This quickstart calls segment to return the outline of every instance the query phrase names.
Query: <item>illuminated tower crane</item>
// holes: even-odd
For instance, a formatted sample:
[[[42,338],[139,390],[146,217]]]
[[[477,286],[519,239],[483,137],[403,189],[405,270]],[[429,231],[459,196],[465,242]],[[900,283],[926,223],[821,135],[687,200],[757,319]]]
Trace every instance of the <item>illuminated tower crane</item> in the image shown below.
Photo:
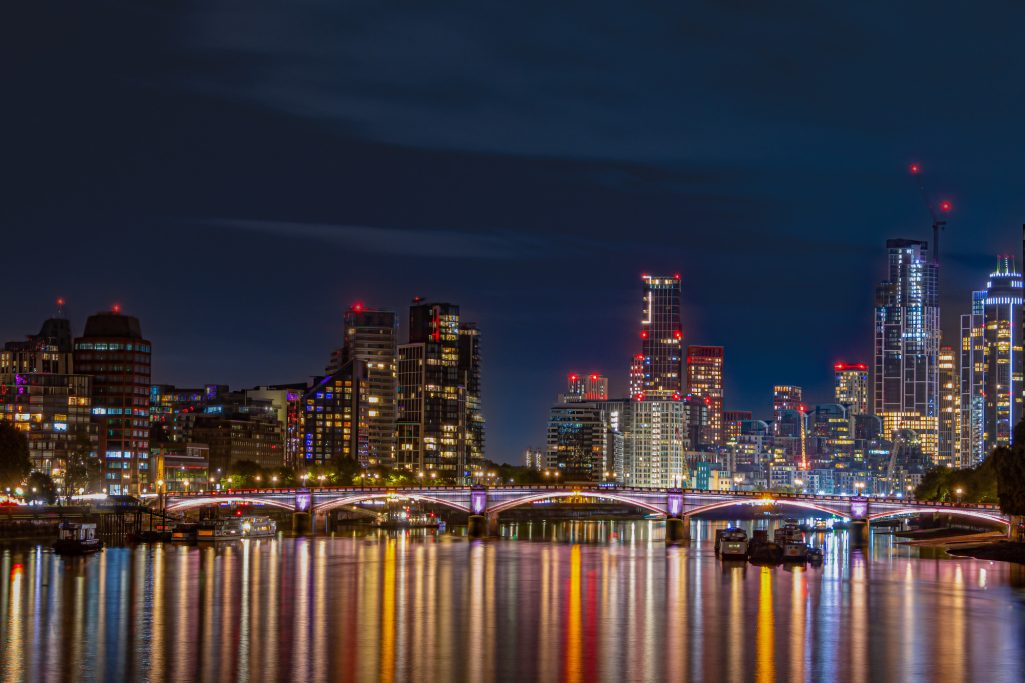
[[[933,240],[933,262],[939,265],[939,243],[940,231],[946,228],[947,222],[943,217],[952,210],[952,203],[948,200],[940,200],[936,205],[930,200],[922,179],[922,167],[917,163],[912,163],[909,167],[909,171],[916,181],[923,200],[932,218]]]

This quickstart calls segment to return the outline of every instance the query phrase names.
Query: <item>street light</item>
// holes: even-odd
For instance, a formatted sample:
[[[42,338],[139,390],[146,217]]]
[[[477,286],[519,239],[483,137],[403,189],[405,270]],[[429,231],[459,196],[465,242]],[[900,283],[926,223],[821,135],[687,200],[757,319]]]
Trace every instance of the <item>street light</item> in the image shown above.
[[[959,488],[956,488],[955,492],[957,496],[957,503],[960,504],[962,500],[963,493],[963,489],[961,487],[957,487]]]

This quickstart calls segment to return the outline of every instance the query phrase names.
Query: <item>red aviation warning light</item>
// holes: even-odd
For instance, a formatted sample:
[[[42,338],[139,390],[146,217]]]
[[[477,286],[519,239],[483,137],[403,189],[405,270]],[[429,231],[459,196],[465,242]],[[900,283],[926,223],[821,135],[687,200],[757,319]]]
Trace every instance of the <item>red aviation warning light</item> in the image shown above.
[[[356,302],[351,306],[351,310],[355,312],[361,312],[363,309],[363,304],[360,302]]]
[[[597,381],[598,379],[598,374],[595,373],[590,375],[590,379],[593,381]]]
[[[643,339],[648,339],[649,335],[649,334],[647,330],[642,330],[640,335],[642,340]]]
[[[576,382],[579,378],[577,374],[573,373],[569,374],[569,381],[574,382]]]
[[[912,175],[916,175],[920,173],[921,169],[918,163],[913,163],[909,166],[909,170]]]
[[[939,207],[942,212],[950,212],[952,209],[952,204],[949,200],[944,200],[940,202]]]
[[[59,306],[64,306],[65,304],[65,299],[62,297],[58,297],[55,303]]]
[[[118,314],[121,312],[121,308],[120,304],[116,303],[112,305],[112,312],[116,314]]]

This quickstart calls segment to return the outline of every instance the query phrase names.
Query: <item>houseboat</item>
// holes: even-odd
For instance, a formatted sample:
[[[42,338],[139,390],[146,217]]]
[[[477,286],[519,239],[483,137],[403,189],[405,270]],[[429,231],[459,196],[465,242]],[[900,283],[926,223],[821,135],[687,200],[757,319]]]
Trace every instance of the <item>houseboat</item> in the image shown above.
[[[52,546],[54,553],[64,555],[78,555],[90,553],[101,550],[103,546],[102,541],[96,536],[96,524],[90,523],[78,523],[62,522],[59,527],[59,537]]]

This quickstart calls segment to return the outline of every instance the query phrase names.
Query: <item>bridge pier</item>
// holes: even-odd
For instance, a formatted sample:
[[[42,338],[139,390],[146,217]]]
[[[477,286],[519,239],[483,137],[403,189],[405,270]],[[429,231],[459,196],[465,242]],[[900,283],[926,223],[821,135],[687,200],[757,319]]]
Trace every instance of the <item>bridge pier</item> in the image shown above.
[[[862,498],[856,498],[851,500],[851,507],[849,533],[850,545],[853,547],[862,547],[868,544],[870,537],[870,525],[868,520],[869,514],[869,505],[867,500]]]

